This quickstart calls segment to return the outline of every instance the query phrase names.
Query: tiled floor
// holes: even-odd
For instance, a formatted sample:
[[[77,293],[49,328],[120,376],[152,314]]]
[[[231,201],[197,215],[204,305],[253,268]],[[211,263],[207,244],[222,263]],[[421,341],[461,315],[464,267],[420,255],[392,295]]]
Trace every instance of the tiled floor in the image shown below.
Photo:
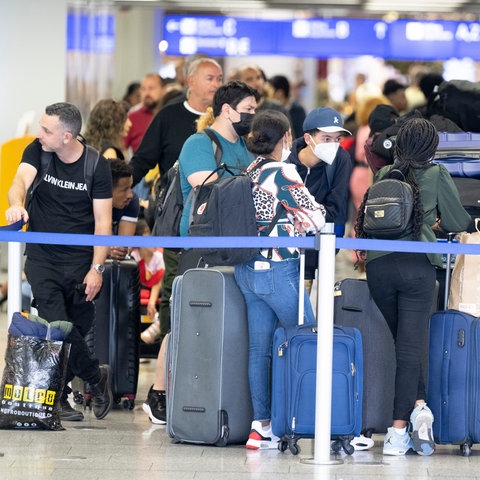
[[[209,480],[229,480],[285,478],[291,480],[416,479],[480,479],[480,447],[474,447],[471,457],[466,458],[458,455],[459,447],[439,446],[436,453],[430,457],[411,455],[404,457],[383,457],[381,452],[382,436],[375,437],[375,447],[369,451],[355,453],[351,456],[337,455],[342,464],[332,466],[312,465],[301,460],[313,457],[313,442],[307,439],[300,442],[302,452],[297,456],[276,451],[250,452],[242,446],[216,447],[172,444],[163,426],[152,426],[140,406],[153,379],[154,361],[141,364],[137,405],[133,411],[115,409],[102,421],[96,420],[90,411],[86,411],[86,420],[80,423],[64,422],[66,430],[61,432],[35,432],[0,430],[0,480],[154,480],[181,480],[186,479]],[[341,254],[337,263],[337,278],[356,275]],[[2,358],[5,347],[6,329],[6,315],[4,307],[0,315],[0,351]],[[0,364],[3,371],[3,357]]]

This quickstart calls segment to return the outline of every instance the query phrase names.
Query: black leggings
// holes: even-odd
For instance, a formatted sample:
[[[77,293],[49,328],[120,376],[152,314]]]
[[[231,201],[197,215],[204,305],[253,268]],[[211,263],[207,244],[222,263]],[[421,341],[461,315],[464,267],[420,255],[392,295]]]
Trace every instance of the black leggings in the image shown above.
[[[425,254],[409,253],[400,253],[389,254],[367,262],[366,269],[367,280],[372,297],[385,318],[395,340],[396,360],[397,365],[395,383],[393,420],[408,420],[416,399],[426,399],[425,385],[421,365],[421,361],[425,354],[429,318],[431,311],[435,288],[435,269]]]

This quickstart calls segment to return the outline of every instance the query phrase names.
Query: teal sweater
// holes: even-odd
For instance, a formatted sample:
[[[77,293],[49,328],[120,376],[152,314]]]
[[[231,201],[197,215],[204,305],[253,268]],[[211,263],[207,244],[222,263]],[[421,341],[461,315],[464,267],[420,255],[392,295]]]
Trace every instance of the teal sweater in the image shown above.
[[[430,242],[436,242],[436,237],[432,227],[440,217],[440,226],[446,232],[460,232],[468,228],[471,218],[462,206],[457,188],[446,168],[442,165],[436,165],[426,169],[415,169],[415,176],[420,190],[423,206],[424,218],[419,241]],[[367,251],[367,261],[392,253],[384,251]],[[389,165],[379,170],[375,176],[375,181],[381,180],[395,165]],[[441,254],[426,254],[433,265],[442,267]],[[410,234],[398,240],[413,240]]]

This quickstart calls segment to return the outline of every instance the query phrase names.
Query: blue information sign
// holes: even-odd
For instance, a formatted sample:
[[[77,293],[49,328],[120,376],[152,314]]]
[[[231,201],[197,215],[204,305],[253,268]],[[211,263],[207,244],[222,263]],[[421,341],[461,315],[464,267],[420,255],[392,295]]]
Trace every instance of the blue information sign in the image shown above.
[[[167,15],[164,21],[164,38],[168,43],[167,53],[171,55],[190,55],[198,53],[204,53],[214,56],[233,56],[268,55],[277,50],[278,27],[276,22],[255,20],[233,17],[214,17]]]
[[[382,57],[387,53],[385,40],[389,26],[384,21],[370,20],[330,19],[301,19],[287,22],[281,22],[278,26],[280,34],[276,53],[289,56],[326,58],[333,56],[352,56],[368,54]]]
[[[115,16],[109,14],[99,15],[77,14],[67,14],[67,51],[79,51],[97,53],[113,53],[115,46]]]
[[[213,16],[162,15],[163,25],[158,26],[157,31],[163,31],[163,39],[167,45],[166,53],[172,55],[191,55],[199,52],[214,56],[276,55],[319,58],[356,56],[368,54],[384,58],[412,60],[443,60],[451,58],[469,57],[475,60],[480,59],[480,22],[400,20],[389,22],[371,19],[323,18],[283,20],[260,20],[248,18]]]

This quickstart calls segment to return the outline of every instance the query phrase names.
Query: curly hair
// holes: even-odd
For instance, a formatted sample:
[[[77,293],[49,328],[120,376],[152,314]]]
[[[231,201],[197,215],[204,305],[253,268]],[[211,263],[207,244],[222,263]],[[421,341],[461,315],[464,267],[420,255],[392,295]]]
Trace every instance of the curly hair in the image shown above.
[[[114,146],[121,150],[124,150],[123,137],[123,132],[129,109],[129,105],[123,101],[116,101],[112,99],[103,99],[96,104],[90,113],[84,136],[87,143],[100,151],[109,146]]]
[[[404,122],[399,130],[396,138],[395,153],[395,165],[387,167],[391,170],[389,171],[398,170],[403,174],[405,181],[411,185],[414,198],[412,240],[419,240],[423,223],[423,218],[424,214],[420,191],[416,179],[415,170],[421,170],[429,168],[433,165],[432,163],[439,140],[437,131],[434,125],[428,120],[421,118],[412,118]],[[368,238],[367,234],[363,230],[365,204],[368,197],[369,190],[368,189],[359,208],[357,219],[354,229],[357,238]],[[388,178],[388,174],[383,178]],[[396,178],[393,174],[391,178]]]

